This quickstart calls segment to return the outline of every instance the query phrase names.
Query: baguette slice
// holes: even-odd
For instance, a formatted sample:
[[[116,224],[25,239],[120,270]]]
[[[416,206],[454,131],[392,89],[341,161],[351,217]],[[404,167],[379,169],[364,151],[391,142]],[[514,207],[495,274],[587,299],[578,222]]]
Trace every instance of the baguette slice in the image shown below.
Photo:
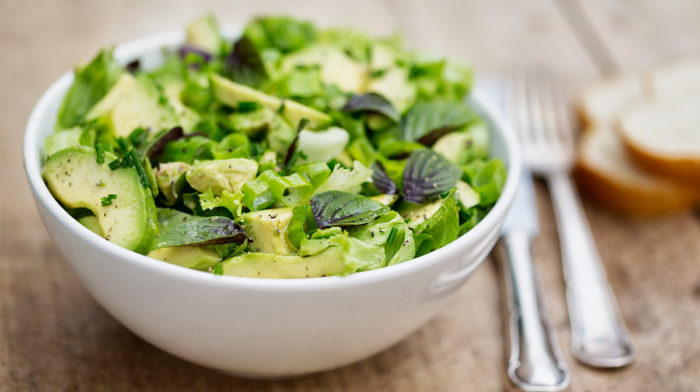
[[[604,204],[627,215],[636,216],[646,216],[655,215],[683,210],[694,205],[698,195],[696,190],[673,181],[653,176],[636,166],[630,159],[624,145],[617,134],[612,128],[603,126],[591,129],[583,134],[579,146],[579,157],[576,169],[576,177],[583,190]]]
[[[656,96],[648,98],[629,107],[622,112],[617,124],[621,135],[634,160],[645,169],[653,173],[682,181],[700,188],[700,90],[693,95],[681,92],[677,95]]]
[[[661,97],[669,97],[674,98],[686,96],[698,96],[700,89],[700,57],[691,57],[680,60],[669,62],[655,67],[648,72],[646,82],[654,96]]]
[[[641,99],[644,93],[644,80],[641,74],[631,73],[629,74],[622,74],[601,80],[588,86],[584,89],[579,97],[577,108],[580,116],[586,126],[591,127],[602,126],[613,123],[621,110],[631,102]]]

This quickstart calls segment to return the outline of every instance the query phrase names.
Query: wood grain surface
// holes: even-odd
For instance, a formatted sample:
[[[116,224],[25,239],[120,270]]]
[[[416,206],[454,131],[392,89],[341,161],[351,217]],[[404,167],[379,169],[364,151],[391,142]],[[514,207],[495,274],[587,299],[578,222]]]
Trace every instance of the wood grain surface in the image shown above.
[[[434,320],[399,344],[367,360],[333,371],[286,381],[263,382],[238,379],[190,364],[157,350],[125,329],[95,303],[58,255],[37,214],[22,170],[20,142],[31,107],[51,82],[77,62],[86,60],[102,46],[180,27],[199,13],[212,10],[224,22],[243,23],[252,15],[267,13],[288,13],[324,24],[350,25],[379,35],[401,30],[412,43],[472,61],[480,72],[496,72],[521,66],[542,66],[559,75],[573,91],[599,75],[700,51],[700,5],[689,1],[566,1],[562,0],[496,1],[433,0],[335,1],[94,1],[83,0],[39,1],[0,0],[0,277],[0,391],[503,391],[505,362],[499,270],[491,259],[482,266]],[[537,189],[541,231],[534,250],[546,300],[558,339],[573,373],[571,391],[700,391],[700,218],[690,213],[653,220],[638,221],[621,218],[584,199],[585,209],[615,292],[639,350],[636,364],[618,371],[597,371],[574,362],[568,348],[569,334],[556,229],[546,189],[539,183]]]

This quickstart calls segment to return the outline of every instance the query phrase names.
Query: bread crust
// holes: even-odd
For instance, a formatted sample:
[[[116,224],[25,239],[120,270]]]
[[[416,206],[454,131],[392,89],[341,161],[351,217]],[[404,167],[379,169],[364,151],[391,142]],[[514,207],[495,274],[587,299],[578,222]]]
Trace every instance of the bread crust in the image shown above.
[[[606,206],[625,215],[635,217],[648,217],[687,210],[697,204],[698,197],[696,192],[685,188],[668,189],[664,188],[656,190],[645,188],[637,188],[621,182],[608,175],[597,170],[583,163],[579,162],[575,167],[574,174],[578,183],[585,192]]]
[[[594,133],[604,131],[592,129],[583,135],[580,142],[579,158],[574,170],[576,180],[584,191],[603,204],[627,216],[644,217],[683,211],[697,205],[700,200],[700,190],[678,183],[664,181],[658,186],[636,185],[598,168],[594,165],[588,163],[585,154],[582,154],[583,148],[590,138],[595,137]]]
[[[668,178],[671,178],[682,183],[700,188],[700,157],[695,158],[685,157],[674,157],[666,155],[657,154],[641,146],[637,143],[623,130],[619,128],[619,133],[629,154],[638,165],[651,173]]]

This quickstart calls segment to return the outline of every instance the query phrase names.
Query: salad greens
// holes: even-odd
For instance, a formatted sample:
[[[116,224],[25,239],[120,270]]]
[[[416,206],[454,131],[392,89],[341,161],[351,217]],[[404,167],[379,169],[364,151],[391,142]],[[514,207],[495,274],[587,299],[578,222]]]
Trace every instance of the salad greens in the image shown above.
[[[300,278],[350,274],[397,264],[434,251],[466,233],[485,216],[500,196],[507,172],[502,162],[489,158],[489,128],[464,100],[472,85],[472,69],[454,61],[407,50],[400,37],[374,38],[350,30],[320,29],[308,22],[281,16],[256,18],[246,26],[241,36],[231,42],[220,34],[217,21],[210,15],[193,21],[186,29],[186,42],[167,54],[157,69],[141,69],[138,58],[123,66],[114,59],[110,50],[102,50],[90,63],[75,70],[75,79],[59,110],[55,130],[45,141],[44,179],[56,199],[86,227],[118,245],[173,264],[217,274],[267,278]]]

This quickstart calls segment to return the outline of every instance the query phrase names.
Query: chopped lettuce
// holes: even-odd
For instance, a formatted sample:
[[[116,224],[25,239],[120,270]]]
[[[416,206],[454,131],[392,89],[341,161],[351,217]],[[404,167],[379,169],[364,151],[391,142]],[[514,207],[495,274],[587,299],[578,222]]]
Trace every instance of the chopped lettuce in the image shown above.
[[[475,227],[488,213],[502,192],[507,172],[504,163],[492,157],[488,126],[464,100],[473,80],[472,68],[453,60],[408,50],[400,36],[376,38],[353,30],[316,28],[312,23],[282,15],[254,18],[233,41],[222,36],[217,22],[210,14],[193,21],[186,29],[184,45],[164,54],[164,62],[154,69],[135,61],[122,68],[114,59],[110,50],[101,51],[89,64],[76,69],[74,80],[57,115],[56,132],[45,140],[45,153],[52,156],[75,146],[94,152],[97,164],[119,169],[136,168],[141,189],[150,186],[137,201],[112,193],[100,194],[102,207],[116,210],[137,202],[158,206],[158,225],[149,233],[156,243],[148,255],[164,261],[217,274],[269,278],[298,278],[345,275],[401,263],[440,248]],[[98,226],[100,217],[89,215]]]
[[[75,73],[75,80],[66,94],[58,113],[57,120],[56,129],[66,129],[74,127],[81,124],[90,110],[111,88],[117,81],[124,72],[124,70],[116,61],[113,57],[111,50],[103,49],[87,66],[76,68]]]

